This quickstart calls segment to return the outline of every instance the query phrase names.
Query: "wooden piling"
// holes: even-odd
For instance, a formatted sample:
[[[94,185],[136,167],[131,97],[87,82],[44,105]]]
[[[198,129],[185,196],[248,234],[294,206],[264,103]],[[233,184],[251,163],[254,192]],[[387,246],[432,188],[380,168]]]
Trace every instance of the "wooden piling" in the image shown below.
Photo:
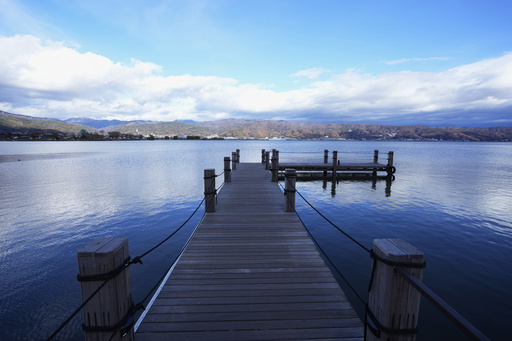
[[[295,201],[296,187],[295,189],[296,183],[296,170],[294,169],[286,169],[285,172],[285,211],[288,212],[295,212]]]
[[[270,152],[268,151],[266,151],[265,160],[265,170],[269,170],[270,168]]]
[[[328,154],[329,152],[326,148],[324,151],[324,163],[327,164],[328,162]],[[323,173],[323,177],[327,177],[327,171],[324,171]]]
[[[373,163],[376,163],[374,164],[378,163],[378,160],[379,150],[374,150],[374,156]]]
[[[237,155],[236,159],[236,163],[240,163],[240,149],[236,149],[236,157]]]
[[[371,278],[368,309],[369,309],[367,333],[367,341],[387,340],[392,341],[415,341],[415,330],[417,326],[420,297],[420,293],[405,280],[393,267],[398,266],[405,269],[421,281],[423,272],[424,260],[424,254],[419,250],[406,241],[399,239],[376,239],[373,243],[373,250],[375,255]],[[380,337],[374,334],[375,329],[379,329]]]
[[[261,159],[261,163],[265,163],[265,158],[266,154],[265,149],[262,149]]]
[[[338,162],[337,153],[338,153],[337,151],[333,151],[332,170],[332,177],[335,178],[336,176]]]
[[[224,157],[224,182],[231,182],[231,172],[230,163],[231,161],[229,157]]]
[[[205,204],[205,212],[210,213],[215,212],[215,199],[216,195],[215,180],[215,169],[204,169],[204,182]]]
[[[394,152],[393,151],[389,151],[388,154],[388,161],[387,165],[390,167],[394,166],[393,165]]]
[[[394,155],[393,151],[389,151],[388,154],[388,160],[387,169],[388,177],[392,178],[394,173],[396,172],[396,168],[393,165],[393,159]]]
[[[123,269],[100,290],[83,308],[84,323],[83,327],[85,331],[87,341],[121,340],[122,335],[119,329],[125,324],[124,320],[133,306],[131,295],[130,268],[122,266],[129,257],[128,238],[107,237],[98,239],[81,248],[77,253],[79,272],[78,278],[80,282],[83,303],[112,275],[98,276],[114,272],[118,269]],[[133,340],[133,328],[131,328],[122,340]]]
[[[272,162],[272,182],[278,182],[279,163],[279,151],[278,151],[274,149],[273,151]]]
[[[232,170],[236,170],[236,156],[237,158],[236,152],[232,152],[232,159],[231,157],[232,163]]]

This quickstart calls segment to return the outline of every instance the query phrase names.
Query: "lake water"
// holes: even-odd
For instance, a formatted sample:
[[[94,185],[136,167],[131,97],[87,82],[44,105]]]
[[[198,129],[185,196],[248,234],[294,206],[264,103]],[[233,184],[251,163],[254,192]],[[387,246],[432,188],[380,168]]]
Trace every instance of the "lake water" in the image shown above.
[[[282,159],[300,156],[323,160],[323,149],[338,150],[341,161],[357,156],[371,162],[374,149],[380,149],[382,159],[387,151],[395,151],[396,181],[339,181],[334,189],[329,181],[298,182],[297,189],[319,210],[365,246],[371,249],[373,239],[392,237],[405,239],[425,253],[427,264],[424,274],[424,282],[462,315],[493,340],[508,340],[512,332],[512,270],[512,143],[458,143],[318,141],[121,141],[117,142],[0,142],[0,322],[0,340],[45,340],[81,302],[77,271],[76,251],[96,238],[108,236],[129,237],[131,257],[140,255],[167,236],[185,221],[202,199],[203,168],[215,168],[219,174],[223,167],[223,157],[240,148],[242,162],[260,162],[262,149],[280,149]],[[371,263],[369,256],[316,214],[298,197],[297,211],[325,250],[362,297],[366,299]],[[131,266],[133,299],[139,302],[166,270],[201,217],[202,211],[184,229],[163,246],[144,258],[144,264]],[[463,340],[467,338],[427,301],[421,302],[418,340]],[[80,314],[56,338],[62,340],[83,340]],[[343,282],[343,287],[358,312],[362,313],[363,307]]]

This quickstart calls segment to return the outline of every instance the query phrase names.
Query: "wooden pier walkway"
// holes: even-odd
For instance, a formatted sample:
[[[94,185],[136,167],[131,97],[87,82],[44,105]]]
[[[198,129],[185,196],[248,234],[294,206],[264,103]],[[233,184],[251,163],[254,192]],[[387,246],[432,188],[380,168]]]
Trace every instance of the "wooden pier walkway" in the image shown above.
[[[216,212],[208,213],[161,291],[136,331],[135,340],[356,340],[363,340],[363,325],[320,255],[295,213],[286,213],[283,193],[275,182],[271,182],[271,175],[261,163],[240,163],[232,174],[232,182],[226,183],[219,193]]]

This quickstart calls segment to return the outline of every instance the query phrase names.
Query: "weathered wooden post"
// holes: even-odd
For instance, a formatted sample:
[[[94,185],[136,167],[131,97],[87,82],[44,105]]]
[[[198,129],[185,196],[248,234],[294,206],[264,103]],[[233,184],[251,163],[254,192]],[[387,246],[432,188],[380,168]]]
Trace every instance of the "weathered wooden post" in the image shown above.
[[[232,159],[231,157],[232,163],[232,170],[236,170],[236,152],[232,152]]]
[[[279,151],[278,151],[274,149],[273,151],[272,162],[272,182],[278,182],[279,163]]]
[[[231,174],[230,161],[231,161],[229,157],[224,157],[224,182],[231,182]]]
[[[374,154],[373,163],[376,164],[378,163],[378,160],[379,150],[374,150]],[[375,179],[377,175],[377,171],[374,169],[372,173],[372,176],[374,180],[375,180]]]
[[[236,149],[236,156],[237,154],[236,161],[238,163],[240,163],[240,150],[238,149]]]
[[[335,178],[336,176],[338,162],[337,155],[338,152],[337,151],[333,151],[332,169],[332,177]]]
[[[215,181],[215,169],[204,169],[204,182],[205,204],[205,210],[208,214],[216,211],[215,206],[215,198],[216,194]]]
[[[107,237],[98,239],[81,248],[77,253],[79,272],[78,279],[81,285],[82,302],[86,301],[110,276],[114,277],[84,306],[83,311],[84,321],[83,328],[86,334],[86,341],[101,341],[106,340],[121,340],[122,335],[120,329],[126,322],[129,312],[134,309],[131,294],[130,269],[124,265],[129,260],[128,238],[121,238]],[[130,328],[123,340],[133,340],[133,328]],[[115,274],[118,269],[119,273]]]
[[[261,163],[265,163],[265,158],[266,154],[265,149],[262,149],[261,159]]]
[[[295,212],[295,199],[296,187],[295,189],[296,183],[296,170],[294,169],[286,169],[285,172],[285,211],[288,212]]]
[[[324,151],[324,163],[327,164],[328,162],[328,151],[326,148]],[[327,172],[326,169],[323,173],[323,177],[327,177]]]
[[[373,243],[373,253],[372,257],[374,260],[369,291],[367,341],[387,340],[394,341],[415,341],[420,299],[420,293],[406,281],[404,277],[393,268],[397,267],[404,268],[421,281],[424,266],[424,253],[403,239],[376,239]]]
[[[388,154],[388,161],[387,165],[388,167],[392,167],[393,165],[394,152],[393,151],[389,151]]]
[[[268,151],[266,151],[265,160],[265,169],[268,170],[270,169],[270,152]]]
[[[392,175],[396,172],[396,168],[393,165],[393,161],[394,153],[393,151],[389,151],[388,154],[388,160],[387,169],[388,177],[392,177]]]

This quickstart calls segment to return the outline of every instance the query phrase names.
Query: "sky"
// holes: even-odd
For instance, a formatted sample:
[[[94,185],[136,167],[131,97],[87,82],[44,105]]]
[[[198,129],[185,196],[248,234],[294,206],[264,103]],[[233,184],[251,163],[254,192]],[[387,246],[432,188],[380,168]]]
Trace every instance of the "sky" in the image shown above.
[[[0,0],[0,110],[16,114],[62,119],[77,117],[104,119],[167,121],[182,120],[206,121],[230,118],[403,125],[452,126],[512,126],[512,2],[508,0],[332,0],[82,0]]]

